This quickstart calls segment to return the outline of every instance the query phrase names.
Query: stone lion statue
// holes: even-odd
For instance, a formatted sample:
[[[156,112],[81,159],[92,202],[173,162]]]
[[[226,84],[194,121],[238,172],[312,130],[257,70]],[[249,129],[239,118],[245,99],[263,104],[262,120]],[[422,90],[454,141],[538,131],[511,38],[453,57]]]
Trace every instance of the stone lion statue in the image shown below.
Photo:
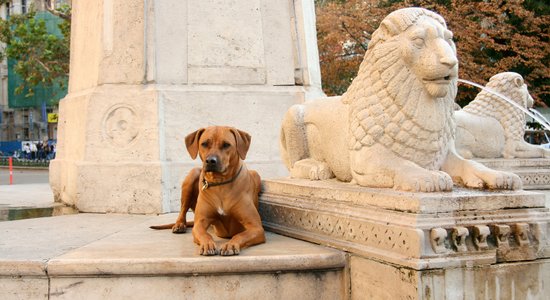
[[[486,91],[481,91],[472,102],[461,110],[454,112],[457,125],[456,146],[458,153],[466,158],[476,157],[481,158],[550,158],[550,150],[524,142],[525,113],[504,100]],[[527,108],[532,107],[534,102],[521,75],[513,72],[504,72],[491,77],[486,87],[513,100],[522,107]]]
[[[283,160],[290,171],[291,177],[318,180],[335,177],[342,181],[350,181],[362,186],[392,188],[409,191],[450,191],[454,181],[469,187],[514,189],[522,187],[519,177],[511,173],[495,171],[473,161],[466,160],[457,154],[454,145],[455,123],[453,117],[454,100],[457,90],[458,61],[452,35],[442,17],[435,13],[421,8],[404,8],[389,14],[374,33],[357,76],[343,96],[317,100],[291,107],[284,117],[281,130],[281,152]]]

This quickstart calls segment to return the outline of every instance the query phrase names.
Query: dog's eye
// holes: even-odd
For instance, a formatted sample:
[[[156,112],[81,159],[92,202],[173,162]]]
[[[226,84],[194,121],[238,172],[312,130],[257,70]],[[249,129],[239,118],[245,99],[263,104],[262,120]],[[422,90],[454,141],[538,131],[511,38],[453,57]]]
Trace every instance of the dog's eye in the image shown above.
[[[206,142],[201,143],[201,146],[206,148],[207,146],[208,148],[208,143],[209,145],[208,141],[204,141]]]
[[[222,149],[226,149],[230,147],[231,145],[229,143],[225,142],[222,144]]]

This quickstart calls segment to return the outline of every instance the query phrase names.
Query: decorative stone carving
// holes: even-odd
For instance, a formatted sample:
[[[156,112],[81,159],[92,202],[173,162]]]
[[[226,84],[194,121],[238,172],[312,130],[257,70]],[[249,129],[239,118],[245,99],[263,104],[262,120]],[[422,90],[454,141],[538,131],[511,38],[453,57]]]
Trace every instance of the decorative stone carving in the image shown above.
[[[510,226],[506,225],[498,224],[499,225],[494,225],[494,233],[495,237],[496,245],[499,248],[505,248],[509,247],[509,237],[511,230]]]
[[[139,132],[138,119],[139,119],[135,111],[131,106],[124,104],[116,105],[110,109],[105,116],[103,123],[103,127],[106,138],[116,146],[122,146],[120,147],[128,146],[137,136]]]
[[[453,116],[454,100],[457,90],[458,61],[452,35],[441,16],[422,8],[405,8],[394,12],[387,16],[373,35],[357,76],[343,96],[314,101],[291,107],[284,118],[281,133],[281,146],[282,158],[293,177],[317,180],[335,177],[343,181],[350,181],[362,186],[392,188],[401,190],[430,192],[451,190],[454,182],[475,188],[491,188],[516,189],[522,186],[518,176],[510,173],[491,170],[478,163],[464,159],[456,153],[454,146],[455,121]]]
[[[451,241],[454,248],[459,252],[465,252],[468,250],[466,244],[466,239],[469,235],[468,229],[464,227],[453,227],[451,231]]]
[[[466,264],[477,266],[490,264],[533,260],[550,257],[550,212],[545,206],[545,195],[526,191],[502,192],[456,188],[452,193],[405,193],[388,189],[372,189],[331,180],[318,182],[301,179],[280,179],[276,180],[264,180],[260,204],[260,211],[265,229],[341,249],[359,255],[366,255],[370,258],[415,269],[455,267]],[[525,238],[516,237],[516,233]]]
[[[477,250],[483,250],[488,249],[487,238],[490,234],[490,230],[488,226],[482,225],[475,225],[473,228],[473,242]]]
[[[461,110],[455,112],[457,126],[456,147],[459,154],[466,158],[497,158],[501,157],[508,158],[550,158],[550,150],[524,142],[525,113],[499,97],[482,90],[475,99]],[[524,108],[529,108],[533,106],[534,100],[529,94],[527,87],[521,75],[513,72],[504,72],[491,77],[486,87],[509,98]]]
[[[529,224],[525,223],[518,223],[514,225],[514,235],[518,244],[521,246],[525,246],[529,245],[530,241],[529,240]]]
[[[441,228],[432,228],[430,232],[430,241],[433,249],[435,253],[443,253],[447,252],[447,250],[445,246],[445,241],[447,237],[447,232],[445,229]]]

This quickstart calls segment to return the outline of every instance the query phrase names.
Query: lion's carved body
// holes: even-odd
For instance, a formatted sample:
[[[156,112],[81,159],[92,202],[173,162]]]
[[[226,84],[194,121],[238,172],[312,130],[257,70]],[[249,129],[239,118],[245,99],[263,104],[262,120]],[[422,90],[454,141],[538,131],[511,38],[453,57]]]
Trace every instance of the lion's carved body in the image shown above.
[[[327,179],[334,176],[343,181],[352,181],[360,185],[374,187],[393,187],[397,189],[421,191],[436,191],[451,190],[453,183],[450,176],[470,186],[483,186],[486,182],[477,175],[466,178],[461,174],[465,169],[483,172],[488,171],[472,162],[463,168],[463,159],[455,155],[454,144],[455,123],[453,117],[454,98],[457,90],[458,63],[451,32],[447,30],[444,20],[438,14],[419,8],[407,8],[392,13],[383,20],[380,28],[375,31],[356,78],[343,96],[314,101],[291,107],[283,121],[281,136],[282,157],[293,177],[316,179]],[[513,178],[516,183],[520,178]]]
[[[455,112],[457,123],[457,130],[456,147],[460,154],[468,158],[476,157],[481,158],[527,158],[550,157],[550,151],[530,144],[524,141],[524,126],[526,121],[524,112],[489,92],[481,91],[472,102],[459,111]],[[504,72],[491,77],[486,87],[514,101],[523,108],[530,108],[533,104],[533,100],[530,95],[521,75],[513,72]],[[486,131],[491,132],[488,137]]]
[[[370,69],[363,68],[353,84],[369,88],[358,89],[354,93],[346,92],[343,101],[350,104],[350,135],[349,148],[355,150],[378,143],[398,156],[431,170],[436,170],[440,169],[453,134],[454,126],[452,117],[453,97],[457,91],[450,90],[444,98],[434,101],[427,95],[420,82],[416,80],[407,67],[401,62],[395,62],[392,67],[396,70],[388,70],[396,76],[391,80],[385,80],[381,77],[388,71],[381,68],[379,61],[385,57],[376,60]],[[400,48],[396,47],[394,51],[388,51],[379,55],[376,48],[371,55],[374,58],[378,56],[391,56],[398,57],[394,52]]]

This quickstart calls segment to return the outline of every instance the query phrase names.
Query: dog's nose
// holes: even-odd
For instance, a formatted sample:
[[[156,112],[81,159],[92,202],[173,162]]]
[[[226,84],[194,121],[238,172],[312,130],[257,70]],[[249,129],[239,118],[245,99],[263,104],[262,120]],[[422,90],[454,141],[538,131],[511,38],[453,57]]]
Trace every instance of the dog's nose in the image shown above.
[[[205,161],[207,165],[216,165],[218,161],[217,157],[215,156],[211,156],[207,157]]]

